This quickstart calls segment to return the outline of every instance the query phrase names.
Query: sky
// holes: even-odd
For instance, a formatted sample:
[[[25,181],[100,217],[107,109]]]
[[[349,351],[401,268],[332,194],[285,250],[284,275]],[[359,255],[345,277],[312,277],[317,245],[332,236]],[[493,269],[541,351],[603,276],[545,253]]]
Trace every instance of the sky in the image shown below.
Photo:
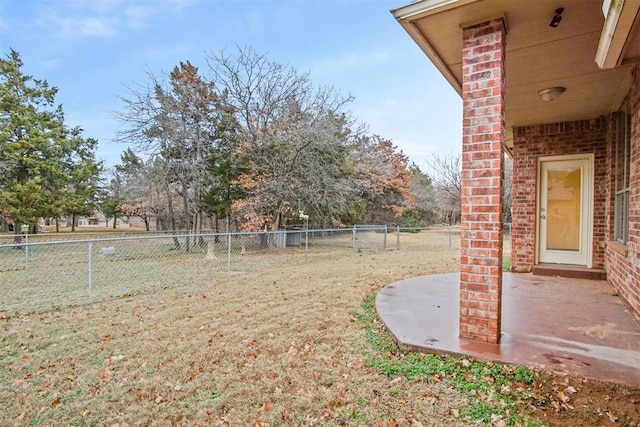
[[[149,83],[148,71],[157,74],[167,73],[181,61],[189,61],[207,76],[206,57],[224,51],[234,54],[237,47],[251,47],[271,60],[309,74],[311,81],[318,86],[330,85],[344,95],[350,94],[356,98],[348,108],[356,119],[367,125],[370,133],[390,140],[415,164],[424,167],[433,154],[459,153],[461,149],[462,102],[456,93],[392,16],[390,10],[407,4],[410,0],[0,0],[0,53],[5,58],[12,49],[20,53],[25,74],[44,80],[60,89],[55,100],[63,106],[67,126],[84,128],[83,136],[98,139],[98,158],[108,166],[117,164],[127,145],[113,141],[122,126],[113,116],[125,107],[119,97],[127,95],[127,88]]]

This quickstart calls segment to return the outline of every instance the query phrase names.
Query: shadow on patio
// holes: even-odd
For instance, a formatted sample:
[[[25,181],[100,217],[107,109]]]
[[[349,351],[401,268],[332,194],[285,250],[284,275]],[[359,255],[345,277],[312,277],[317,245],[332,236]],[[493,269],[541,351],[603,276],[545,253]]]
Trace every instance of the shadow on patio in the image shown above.
[[[632,318],[619,298],[613,295],[613,289],[606,281],[570,279],[507,273],[503,274],[502,344],[496,345],[472,342],[458,339],[459,273],[412,278],[394,283],[383,289],[377,296],[376,307],[379,315],[389,330],[403,347],[425,351],[468,355],[481,359],[489,359],[535,367],[554,372],[572,374],[598,380],[636,386],[640,385],[640,325]]]

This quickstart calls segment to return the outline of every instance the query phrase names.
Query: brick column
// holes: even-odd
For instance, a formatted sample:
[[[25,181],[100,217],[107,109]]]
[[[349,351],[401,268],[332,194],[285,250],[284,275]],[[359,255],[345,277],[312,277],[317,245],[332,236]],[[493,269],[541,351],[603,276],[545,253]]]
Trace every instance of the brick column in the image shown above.
[[[460,288],[460,307],[459,330],[461,338],[499,344],[501,329],[502,268],[502,214],[503,200],[502,195],[504,162],[503,158],[504,128],[505,47],[506,29],[502,18],[463,28],[463,125],[461,247]]]

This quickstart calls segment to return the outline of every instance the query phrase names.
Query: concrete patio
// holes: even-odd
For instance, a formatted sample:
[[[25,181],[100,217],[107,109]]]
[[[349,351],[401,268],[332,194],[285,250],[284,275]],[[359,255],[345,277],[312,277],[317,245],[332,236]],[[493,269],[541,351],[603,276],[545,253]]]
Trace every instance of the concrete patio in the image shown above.
[[[424,351],[457,354],[535,367],[553,372],[573,374],[598,380],[640,387],[640,327],[606,281],[536,276],[529,274],[503,273],[502,333],[500,346],[463,340],[458,337],[459,273],[412,278],[394,283],[383,289],[377,296],[376,307],[379,315],[389,330],[403,347]]]

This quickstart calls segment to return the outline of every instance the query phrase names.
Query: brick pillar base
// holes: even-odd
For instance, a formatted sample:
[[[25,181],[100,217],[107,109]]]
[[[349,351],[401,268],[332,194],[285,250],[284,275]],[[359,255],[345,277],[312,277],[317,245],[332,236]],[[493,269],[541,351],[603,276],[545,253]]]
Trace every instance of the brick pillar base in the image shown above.
[[[503,153],[504,133],[504,64],[506,29],[502,19],[497,19],[463,29],[463,114],[461,263],[460,282],[460,337],[490,343],[499,343],[501,330],[502,265],[502,185],[504,165]]]

